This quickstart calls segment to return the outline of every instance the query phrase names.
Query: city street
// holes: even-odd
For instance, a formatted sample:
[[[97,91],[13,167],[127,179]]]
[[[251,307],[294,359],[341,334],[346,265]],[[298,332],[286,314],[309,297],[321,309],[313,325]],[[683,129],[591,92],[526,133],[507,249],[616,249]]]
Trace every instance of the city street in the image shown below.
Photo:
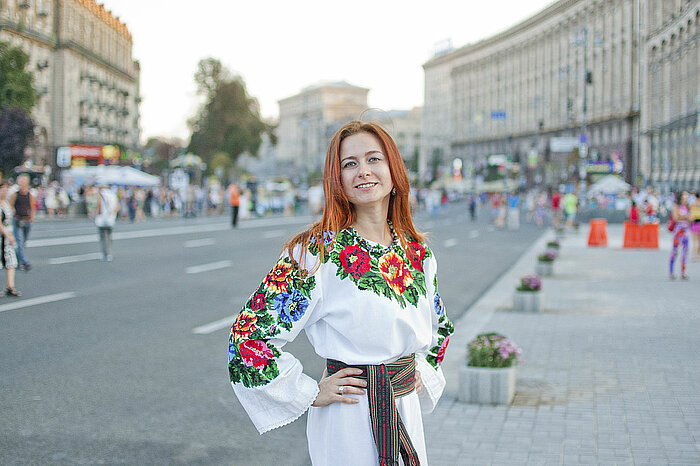
[[[271,217],[243,222],[238,230],[230,230],[227,217],[186,219],[161,219],[133,225],[119,223],[115,229],[114,262],[98,261],[96,227],[86,220],[36,223],[27,252],[34,267],[29,274],[18,272],[17,285],[24,295],[18,299],[0,298],[0,452],[0,464],[197,464],[286,465],[309,464],[305,436],[305,418],[259,437],[229,385],[226,364],[228,330],[241,305],[274,263],[284,241],[310,221],[308,217],[291,218]],[[415,220],[420,230],[427,231],[440,265],[441,294],[454,321],[541,236],[541,231],[526,223],[518,232],[494,230],[487,222],[488,212],[483,208],[478,223],[469,222],[465,203],[459,202],[438,218],[420,214]],[[308,374],[318,378],[323,364],[303,337],[285,347],[302,361]]]

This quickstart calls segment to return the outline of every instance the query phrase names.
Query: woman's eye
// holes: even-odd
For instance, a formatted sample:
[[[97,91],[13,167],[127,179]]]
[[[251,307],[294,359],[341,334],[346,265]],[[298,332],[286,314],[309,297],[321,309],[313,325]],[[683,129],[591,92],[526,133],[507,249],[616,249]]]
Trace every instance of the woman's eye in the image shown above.
[[[343,168],[347,168],[353,166],[354,166],[355,162],[354,161],[350,161],[346,163],[343,166]]]

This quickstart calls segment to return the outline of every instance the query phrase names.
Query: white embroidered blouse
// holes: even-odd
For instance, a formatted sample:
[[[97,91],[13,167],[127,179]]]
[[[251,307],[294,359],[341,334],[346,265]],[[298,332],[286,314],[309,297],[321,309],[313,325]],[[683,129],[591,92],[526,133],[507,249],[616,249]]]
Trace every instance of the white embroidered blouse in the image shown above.
[[[324,407],[311,407],[319,391],[317,381],[304,374],[301,363],[292,355],[281,350],[285,343],[291,341],[304,329],[317,354],[326,359],[334,359],[353,365],[389,363],[414,352],[425,389],[419,394],[414,392],[396,400],[397,408],[423,464],[427,464],[421,413],[433,410],[446,384],[440,367],[453,327],[447,316],[437,288],[437,263],[431,250],[423,243],[411,240],[404,248],[396,239],[391,246],[385,247],[362,238],[350,227],[336,235],[323,233],[323,246],[312,240],[307,252],[304,267],[284,254],[249,299],[233,324],[229,340],[229,374],[234,391],[260,433],[288,424],[308,410],[307,434],[311,459],[315,465],[337,464],[377,464],[377,453],[373,438],[366,396],[346,395],[358,398],[359,404],[334,403]],[[326,253],[321,260],[320,247],[325,248]],[[299,260],[297,247],[294,258]]]

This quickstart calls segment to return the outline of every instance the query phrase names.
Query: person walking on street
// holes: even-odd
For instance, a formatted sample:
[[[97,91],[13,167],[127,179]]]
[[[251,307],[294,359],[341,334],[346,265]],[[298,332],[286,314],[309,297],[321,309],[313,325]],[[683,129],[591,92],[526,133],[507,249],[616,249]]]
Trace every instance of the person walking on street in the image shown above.
[[[688,192],[683,192],[673,208],[671,214],[671,219],[674,225],[673,232],[673,240],[669,268],[671,281],[675,279],[674,270],[674,265],[679,247],[682,247],[681,258],[681,278],[687,281],[686,264],[688,252],[690,225],[690,218],[688,206]]]
[[[30,193],[29,186],[30,178],[27,174],[22,174],[17,177],[18,191],[13,194],[10,199],[10,205],[14,212],[13,221],[13,232],[15,236],[17,246],[16,251],[19,267],[19,269],[27,272],[31,269],[31,265],[28,261],[26,256],[25,247],[31,228],[34,218],[36,209],[34,196]]]
[[[477,205],[476,194],[472,193],[470,196],[469,203],[469,208],[470,218],[472,222],[476,221],[476,209]]]
[[[112,261],[111,247],[112,243],[112,231],[116,221],[117,214],[119,210],[119,203],[115,194],[108,186],[104,185],[99,187],[95,221],[98,230],[102,253],[102,260],[107,261]]]
[[[240,193],[237,184],[235,183],[231,183],[228,189],[228,196],[229,204],[232,210],[232,227],[235,228],[237,227],[238,216],[240,203]]]
[[[432,412],[446,385],[441,366],[453,327],[439,293],[435,255],[412,223],[409,207],[409,182],[406,169],[392,137],[376,123],[353,121],[342,126],[331,139],[324,167],[325,208],[321,219],[288,242],[275,266],[253,293],[236,318],[229,336],[228,370],[233,390],[260,434],[292,422],[308,411],[306,432],[311,463],[315,465],[385,465],[428,466],[422,414]],[[295,339],[303,329],[317,354],[327,360],[320,382],[305,374],[301,362],[282,347]]]
[[[16,240],[13,234],[13,223],[12,225],[13,212],[8,200],[8,185],[3,180],[0,184],[0,252],[0,263],[5,270],[6,278],[5,296],[19,297],[21,294],[15,287],[15,271],[18,264],[15,248]]]
[[[566,225],[572,228],[576,220],[578,200],[577,196],[571,191],[564,196],[562,201],[566,218]]]
[[[697,261],[700,260],[700,192],[695,192],[695,200],[690,206],[689,210],[690,216],[690,227],[693,238],[693,261]]]

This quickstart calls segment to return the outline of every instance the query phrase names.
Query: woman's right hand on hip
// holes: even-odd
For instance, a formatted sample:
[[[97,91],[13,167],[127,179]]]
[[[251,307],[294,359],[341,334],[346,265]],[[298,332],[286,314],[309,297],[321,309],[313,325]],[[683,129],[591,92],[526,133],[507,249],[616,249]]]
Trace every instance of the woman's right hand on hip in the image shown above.
[[[362,370],[357,368],[347,367],[329,376],[326,368],[319,383],[319,393],[312,406],[317,407],[327,406],[329,404],[338,402],[351,404],[355,404],[360,401],[353,397],[343,396],[349,394],[364,395],[365,391],[361,387],[366,387],[366,381],[352,376],[362,374]]]

